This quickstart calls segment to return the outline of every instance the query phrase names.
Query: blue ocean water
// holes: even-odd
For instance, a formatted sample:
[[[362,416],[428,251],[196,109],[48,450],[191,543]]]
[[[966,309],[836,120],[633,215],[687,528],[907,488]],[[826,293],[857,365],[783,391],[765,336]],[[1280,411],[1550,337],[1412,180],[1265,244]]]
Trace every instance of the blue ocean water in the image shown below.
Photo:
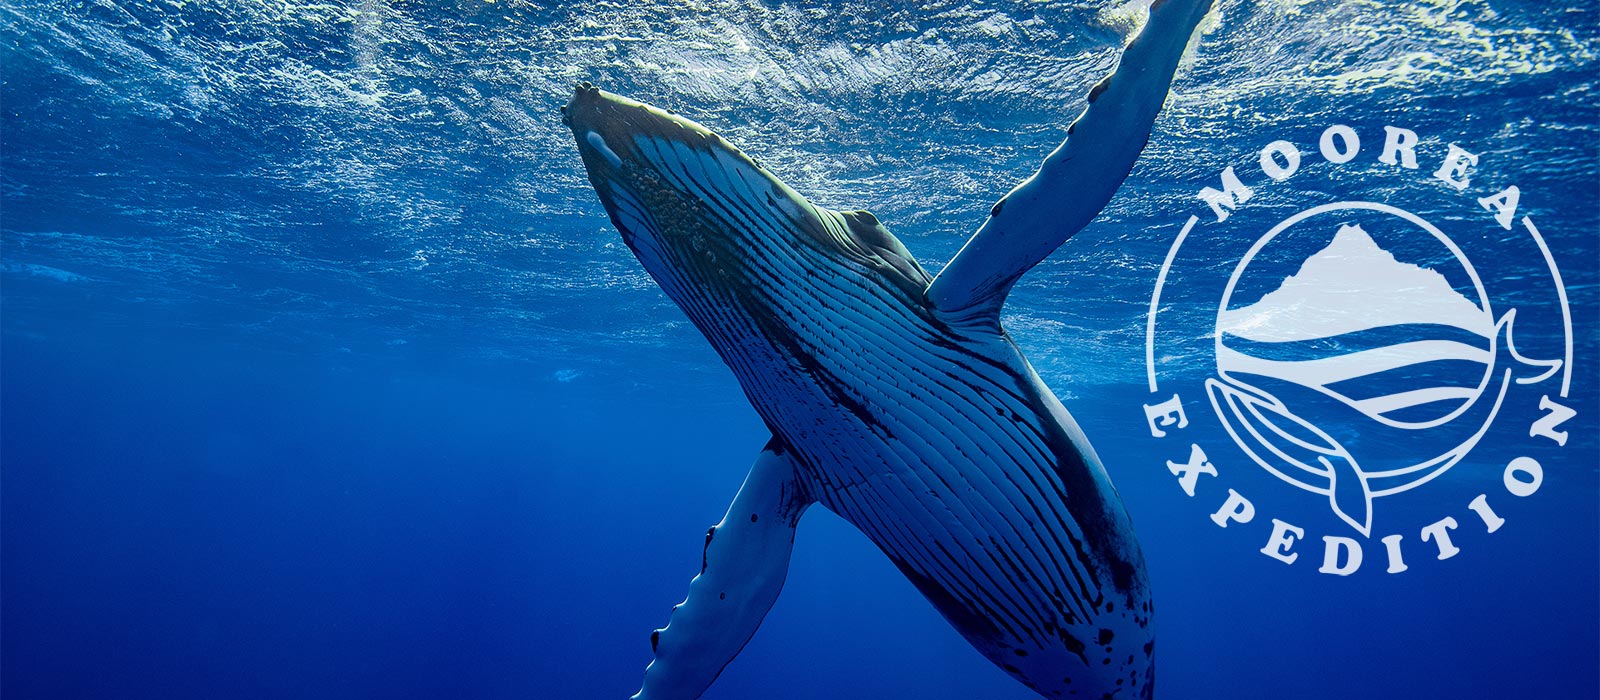
[[[648,4],[410,3],[5,2],[0,8],[0,693],[9,698],[618,698],[634,693],[650,656],[649,638],[698,569],[704,528],[718,520],[767,434],[729,372],[630,256],[594,198],[557,111],[579,79],[683,112],[724,135],[821,205],[872,209],[932,271],[947,261],[1002,194],[1048,154],[1137,21],[1139,4],[987,2],[773,4],[743,0]],[[1600,696],[1600,445],[1596,442],[1600,188],[1597,5],[1452,0],[1393,4],[1220,1],[1139,164],[1104,215],[1026,277],[1007,306],[1006,326],[1094,441],[1134,520],[1156,589],[1158,695],[1165,698],[1576,698]],[[1407,537],[1409,571],[1386,575],[1376,542],[1356,576],[1319,575],[1320,535],[1335,532],[1326,504],[1262,495],[1259,507],[1293,514],[1310,533],[1294,566],[1261,555],[1268,531],[1210,522],[1227,491],[1210,484],[1187,497],[1165,463],[1187,457],[1187,444],[1153,439],[1146,425],[1145,316],[1160,266],[1187,216],[1212,216],[1194,194],[1234,165],[1260,197],[1235,216],[1268,224],[1309,204],[1358,192],[1457,226],[1519,257],[1521,230],[1498,235],[1488,213],[1429,179],[1452,142],[1478,154],[1476,197],[1516,183],[1563,274],[1575,339],[1566,445],[1543,449],[1544,483],[1531,497],[1508,496],[1501,471],[1526,445],[1533,409],[1507,410],[1481,447],[1435,482],[1378,507]],[[817,508],[803,521],[784,596],[706,698],[1027,698],[1033,695],[966,645],[867,540]],[[1501,298],[1519,307],[1519,348],[1549,353],[1562,339],[1539,266],[1501,264]],[[1256,151],[1281,138],[1307,151],[1305,173],[1275,185],[1261,178]],[[1319,133],[1338,122],[1363,134],[1364,152],[1345,168],[1312,161]],[[1412,173],[1376,161],[1386,124],[1415,130],[1421,167]],[[1460,554],[1440,562],[1416,538],[1417,526],[1452,514]],[[1188,261],[1224,276],[1240,258],[1223,238]],[[1238,488],[1269,494],[1269,482],[1238,458],[1218,465]],[[1482,492],[1507,524],[1488,534],[1465,502]],[[1203,340],[1208,312],[1178,301],[1171,318]],[[1204,373],[1204,357],[1162,356],[1162,367]]]

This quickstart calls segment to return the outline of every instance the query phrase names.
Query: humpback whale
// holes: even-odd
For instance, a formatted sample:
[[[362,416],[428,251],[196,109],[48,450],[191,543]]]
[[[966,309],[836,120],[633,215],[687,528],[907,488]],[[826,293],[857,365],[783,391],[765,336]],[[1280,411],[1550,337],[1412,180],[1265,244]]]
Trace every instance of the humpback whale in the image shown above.
[[[1172,76],[1211,0],[1157,0],[1141,33],[1125,47],[1114,71],[1089,91],[1089,105],[1034,175],[1003,197],[955,258],[933,278],[874,215],[866,211],[834,211],[812,204],[721,137],[692,121],[582,83],[562,111],[596,193],[627,246],[727,364],[772,434],[721,521],[706,532],[702,569],[664,627],[651,635],[654,655],[635,700],[698,698],[750,639],[783,586],[798,521],[812,504],[831,510],[865,534],[973,647],[1045,698],[1152,697],[1154,671],[1153,609],[1143,558],[1127,513],[1086,436],[1001,327],[999,311],[1014,281],[1097,215],[1129,173],[1169,92]]]

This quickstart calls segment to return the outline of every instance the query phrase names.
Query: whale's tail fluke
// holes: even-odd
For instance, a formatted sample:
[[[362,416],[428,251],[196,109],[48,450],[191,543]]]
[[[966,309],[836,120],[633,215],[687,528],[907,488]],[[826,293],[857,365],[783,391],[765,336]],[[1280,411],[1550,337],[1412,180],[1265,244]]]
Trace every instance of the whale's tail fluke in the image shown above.
[[[1502,316],[1497,324],[1503,346],[1518,366],[1515,371],[1517,384],[1532,384],[1541,382],[1563,370],[1564,363],[1563,359],[1542,360],[1526,357],[1517,349],[1513,335],[1513,329],[1517,311],[1512,308]]]

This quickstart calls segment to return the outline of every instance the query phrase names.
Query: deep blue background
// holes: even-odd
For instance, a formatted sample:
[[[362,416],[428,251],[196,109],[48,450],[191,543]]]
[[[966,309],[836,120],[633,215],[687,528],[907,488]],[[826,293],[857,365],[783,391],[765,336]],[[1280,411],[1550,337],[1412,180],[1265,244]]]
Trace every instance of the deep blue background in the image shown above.
[[[802,191],[835,208],[872,206],[931,270],[947,261],[990,205],[1050,149],[1131,24],[1117,8],[937,2],[903,9],[829,2],[807,10],[744,1],[646,7],[368,3],[317,5],[44,2],[0,6],[0,694],[8,698],[620,698],[634,692],[650,655],[648,639],[697,571],[704,529],[717,520],[767,435],[728,372],[620,245],[587,187],[555,110],[581,77],[688,113],[741,144]],[[1161,698],[1578,698],[1600,694],[1600,486],[1596,486],[1598,205],[1595,4],[1453,2],[1373,8],[1332,3],[1221,3],[1220,19],[1180,78],[1145,156],[1108,214],[1024,280],[1007,310],[1006,324],[1094,441],[1135,519],[1156,589]],[[1186,498],[1164,468],[1185,446],[1151,440],[1142,422],[1144,310],[1159,263],[1198,188],[1275,137],[1309,144],[1333,120],[1372,134],[1399,123],[1423,133],[1429,167],[1451,140],[1484,153],[1483,178],[1518,184],[1562,264],[1578,327],[1572,438],[1536,496],[1514,502],[1497,490],[1506,449],[1487,449],[1405,507],[1457,515],[1460,556],[1386,577],[1374,550],[1359,576],[1340,580],[1260,556],[1258,534],[1212,526],[1217,490]],[[707,698],[1030,698],[1030,693],[972,651],[863,537],[818,508],[803,523],[784,597]],[[1486,491],[1508,524],[1492,536],[1473,528],[1463,501]],[[1328,179],[1290,182],[1263,209],[1325,197]],[[1418,211],[1437,205],[1399,190],[1379,193]]]

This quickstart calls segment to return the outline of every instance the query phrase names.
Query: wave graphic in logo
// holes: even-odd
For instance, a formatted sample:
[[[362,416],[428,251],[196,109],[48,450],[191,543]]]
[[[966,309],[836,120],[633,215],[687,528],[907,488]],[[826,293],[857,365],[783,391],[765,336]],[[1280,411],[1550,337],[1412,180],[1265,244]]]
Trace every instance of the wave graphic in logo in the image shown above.
[[[1229,305],[1241,278],[1255,274],[1251,264],[1264,243],[1297,220],[1290,219],[1263,238],[1239,266],[1222,301],[1217,324],[1217,377],[1206,382],[1211,402],[1236,442],[1260,465],[1283,480],[1328,497],[1334,513],[1364,535],[1370,535],[1373,498],[1414,488],[1453,466],[1478,442],[1491,424],[1512,378],[1502,356],[1544,368],[1543,378],[1556,367],[1519,357],[1510,341],[1514,310],[1496,320],[1473,268],[1442,232],[1416,220],[1448,248],[1476,293],[1476,301],[1457,291],[1439,271],[1397,260],[1357,224],[1343,224],[1327,245],[1303,261],[1299,270],[1252,303],[1236,307]],[[1352,452],[1370,444],[1365,461]]]

